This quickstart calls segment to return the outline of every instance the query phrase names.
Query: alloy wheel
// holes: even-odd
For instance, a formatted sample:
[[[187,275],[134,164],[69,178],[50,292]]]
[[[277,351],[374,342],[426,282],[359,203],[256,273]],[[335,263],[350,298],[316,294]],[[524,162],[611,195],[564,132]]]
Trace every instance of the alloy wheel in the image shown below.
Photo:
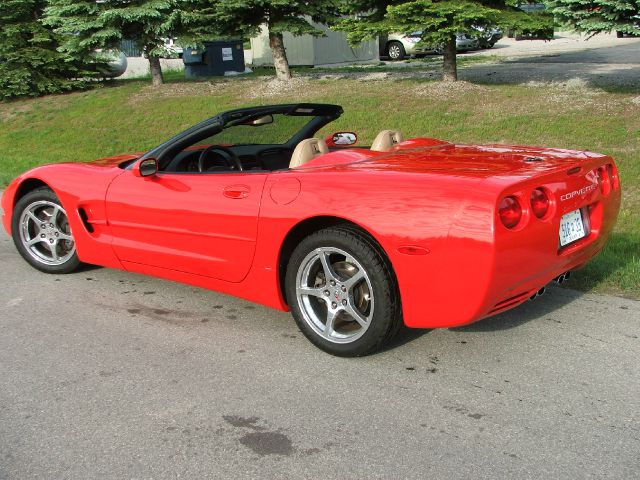
[[[374,300],[372,284],[368,274],[359,262],[344,250],[332,247],[321,247],[313,250],[303,259],[297,272],[296,281],[296,293],[298,305],[305,321],[318,335],[330,342],[344,344],[356,341],[369,329],[374,311]]]
[[[68,261],[75,253],[75,243],[73,239],[65,210],[61,206],[46,200],[38,200],[28,205],[23,211],[20,218],[20,240],[25,249],[33,259],[42,264],[50,266],[56,266],[61,265]]]

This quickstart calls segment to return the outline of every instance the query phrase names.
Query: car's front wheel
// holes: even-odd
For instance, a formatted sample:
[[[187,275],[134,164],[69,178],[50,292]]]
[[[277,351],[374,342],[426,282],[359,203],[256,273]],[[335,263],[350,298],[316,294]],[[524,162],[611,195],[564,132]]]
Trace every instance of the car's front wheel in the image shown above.
[[[390,268],[379,250],[367,236],[356,230],[346,227],[335,227],[322,230],[304,239],[293,252],[288,263],[285,282],[286,296],[293,315],[300,329],[313,344],[332,354],[340,356],[359,356],[368,354],[378,349],[395,334],[401,322],[400,303],[396,285]]]
[[[53,191],[46,187],[42,187],[28,193],[17,202],[14,209],[12,220],[12,234],[14,242],[19,252],[26,261],[36,268],[47,273],[68,273],[74,270],[79,266],[80,262],[76,253],[75,242],[69,224],[67,214],[60,201]]]
[[[404,47],[401,42],[393,41],[388,44],[387,53],[388,57],[393,61],[403,60],[406,56],[406,52]]]

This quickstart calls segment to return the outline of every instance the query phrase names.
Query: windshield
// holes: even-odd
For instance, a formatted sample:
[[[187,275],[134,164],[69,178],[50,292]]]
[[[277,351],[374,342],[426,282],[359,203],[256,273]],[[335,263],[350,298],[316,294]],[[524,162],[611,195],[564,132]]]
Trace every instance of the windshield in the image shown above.
[[[238,124],[236,125],[226,126],[224,130],[195,144],[196,145],[202,145],[214,143],[222,145],[231,145],[264,144],[268,145],[285,144],[310,121],[315,117],[307,116],[294,116],[279,114],[273,114],[273,123],[256,126]]]

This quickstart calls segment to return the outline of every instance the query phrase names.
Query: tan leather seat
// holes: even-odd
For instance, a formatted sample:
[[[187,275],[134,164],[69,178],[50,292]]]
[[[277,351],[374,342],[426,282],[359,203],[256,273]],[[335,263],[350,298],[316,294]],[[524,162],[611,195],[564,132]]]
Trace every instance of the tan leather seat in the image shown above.
[[[329,152],[328,146],[324,140],[315,138],[311,138],[309,139],[305,139],[298,143],[293,153],[290,161],[289,168],[296,168],[312,160],[318,156]]]
[[[403,141],[404,140],[403,136],[401,132],[397,130],[382,130],[377,136],[372,144],[370,149],[374,151],[386,152],[390,150],[394,145]]]

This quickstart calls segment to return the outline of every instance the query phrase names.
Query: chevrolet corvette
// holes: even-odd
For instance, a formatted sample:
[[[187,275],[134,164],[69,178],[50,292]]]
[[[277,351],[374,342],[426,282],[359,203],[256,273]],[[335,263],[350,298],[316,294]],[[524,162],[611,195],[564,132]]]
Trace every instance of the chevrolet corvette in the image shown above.
[[[335,132],[322,139],[319,131],[343,113],[341,106],[324,104],[292,104],[245,108],[224,112],[198,124],[145,153],[110,157],[86,163],[64,163],[36,167],[15,179],[2,195],[3,223],[21,256],[36,269],[53,274],[72,273],[82,262],[156,276],[234,295],[291,313],[301,331],[316,346],[334,355],[355,356],[372,353],[388,342],[402,324],[415,328],[451,327],[467,324],[512,308],[543,292],[548,282],[564,280],[572,270],[580,268],[603,248],[616,222],[621,196],[617,167],[612,157],[583,151],[523,146],[454,144],[433,138],[406,138],[397,130],[382,130],[370,146],[358,146],[355,132]]]

